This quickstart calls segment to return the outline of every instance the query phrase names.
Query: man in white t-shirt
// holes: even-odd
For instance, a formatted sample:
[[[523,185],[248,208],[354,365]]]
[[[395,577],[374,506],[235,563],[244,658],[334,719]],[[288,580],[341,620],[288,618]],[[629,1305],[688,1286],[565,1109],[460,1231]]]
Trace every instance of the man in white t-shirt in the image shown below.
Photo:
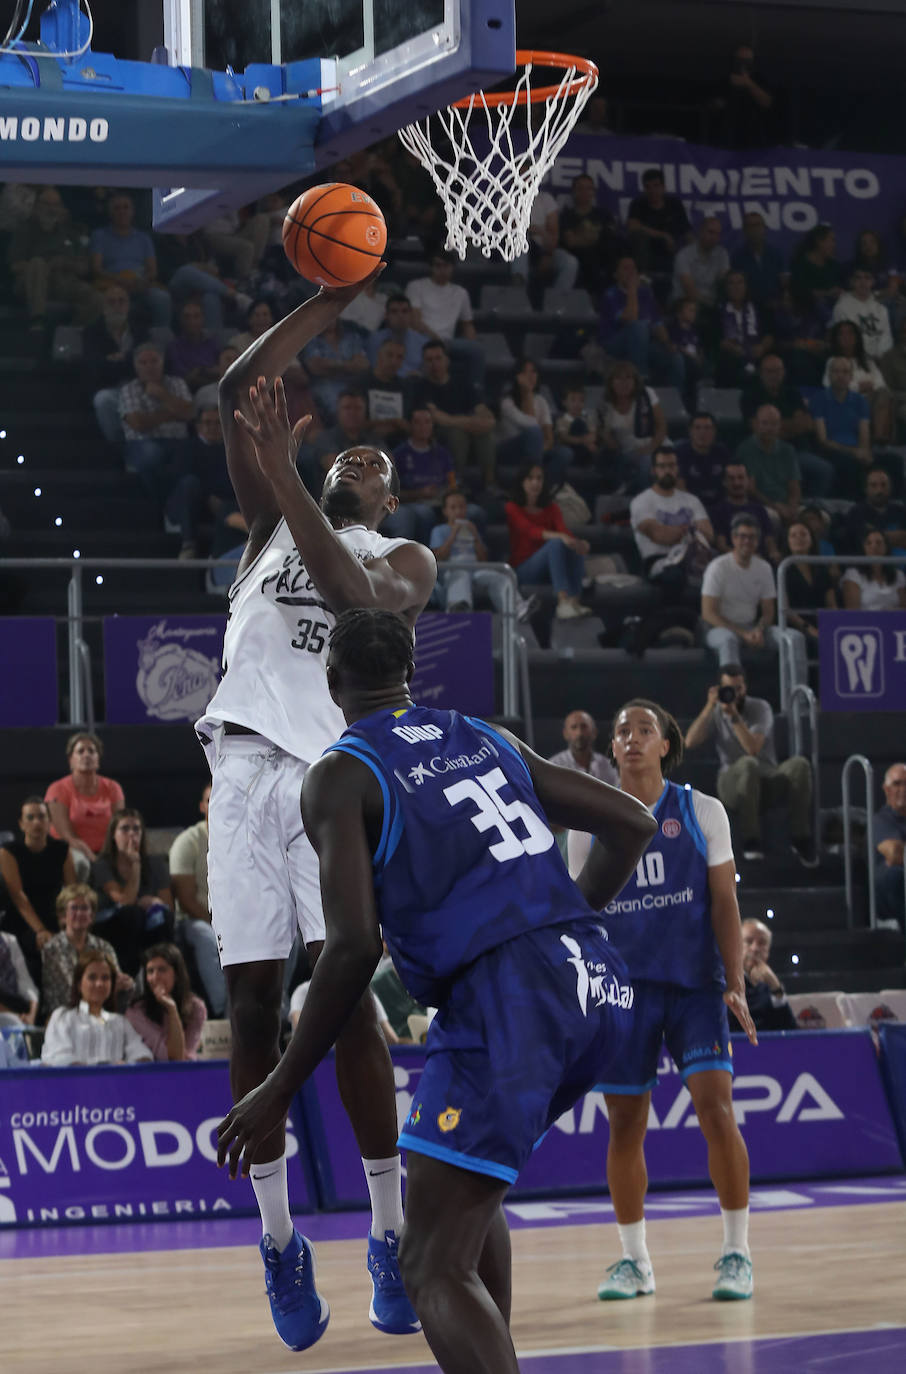
[[[761,535],[760,527],[752,515],[742,512],[733,518],[730,529],[731,551],[713,560],[706,568],[702,585],[701,614],[706,627],[706,644],[716,652],[721,665],[739,661],[745,649],[780,651],[781,635],[775,623],[776,589],[773,571],[769,563],[755,554]],[[800,631],[788,630],[791,639],[793,683],[807,681],[805,639]]]
[[[872,272],[859,268],[852,272],[849,290],[840,295],[833,309],[831,325],[847,320],[857,326],[861,333],[865,354],[877,361],[893,347],[893,342],[888,311],[874,294]]]
[[[717,304],[719,285],[730,268],[729,255],[721,243],[721,221],[715,216],[708,216],[701,222],[694,242],[680,249],[674,260],[672,300],[693,299],[702,307],[713,310]]]
[[[455,254],[439,250],[431,256],[431,276],[412,280],[405,289],[412,308],[411,327],[430,338],[437,339],[445,343],[454,361],[460,360],[467,369],[472,381],[481,386],[484,379],[485,363],[483,351],[477,342],[470,299],[465,288],[452,282]]]
[[[657,578],[669,568],[673,570],[672,582],[685,581],[684,575],[688,562],[683,556],[698,534],[710,545],[713,541],[713,529],[701,500],[691,493],[677,489],[679,469],[675,451],[665,446],[655,451],[652,469],[653,480],[652,485],[634,497],[630,504],[630,516],[633,532],[646,575]]]
[[[219,1019],[226,1014],[226,986],[209,907],[207,866],[208,834],[207,818],[212,785],[206,784],[199,805],[202,819],[179,834],[169,850],[169,866],[171,886],[176,903],[176,916],[184,922],[181,928],[194,955],[200,980],[213,1017]]]

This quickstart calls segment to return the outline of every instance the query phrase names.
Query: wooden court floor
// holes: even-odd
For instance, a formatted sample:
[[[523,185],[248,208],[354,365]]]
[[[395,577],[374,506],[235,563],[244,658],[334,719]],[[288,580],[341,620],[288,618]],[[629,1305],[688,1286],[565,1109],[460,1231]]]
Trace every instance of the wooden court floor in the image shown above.
[[[514,1230],[514,1338],[519,1352],[645,1348],[684,1342],[741,1341],[736,1372],[746,1374],[745,1340],[906,1324],[906,1201],[863,1206],[822,1207],[754,1214],[750,1228],[757,1290],[752,1302],[718,1304],[710,1296],[721,1228],[717,1217],[650,1220],[647,1233],[658,1285],[656,1297],[605,1305],[596,1300],[596,1285],[617,1254],[615,1226],[567,1225]],[[423,1337],[392,1338],[375,1333],[367,1321],[369,1290],[361,1241],[329,1241],[318,1244],[319,1284],[331,1303],[331,1324],[317,1347],[298,1355],[284,1349],[270,1327],[259,1258],[252,1246],[5,1260],[0,1265],[0,1368],[7,1374],[53,1374],[111,1370],[111,1374],[177,1374],[204,1369],[226,1374],[278,1374],[282,1371],[328,1374],[432,1364]]]

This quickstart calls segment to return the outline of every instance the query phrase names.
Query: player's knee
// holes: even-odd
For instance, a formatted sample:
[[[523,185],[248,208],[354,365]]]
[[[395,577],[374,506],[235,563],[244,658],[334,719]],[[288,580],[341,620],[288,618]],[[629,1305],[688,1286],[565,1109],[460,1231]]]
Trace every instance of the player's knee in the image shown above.
[[[720,1138],[735,1131],[736,1125],[731,1100],[710,1097],[695,1105],[701,1129],[707,1138]]]
[[[416,1305],[422,1292],[428,1271],[426,1260],[428,1249],[425,1236],[420,1233],[418,1229],[407,1222],[400,1237],[398,1253],[398,1261],[404,1286],[412,1304]]]
[[[639,1102],[633,1099],[626,1099],[612,1104],[608,1099],[608,1115],[611,1146],[617,1150],[641,1148],[647,1128],[648,1112],[647,1102]]]

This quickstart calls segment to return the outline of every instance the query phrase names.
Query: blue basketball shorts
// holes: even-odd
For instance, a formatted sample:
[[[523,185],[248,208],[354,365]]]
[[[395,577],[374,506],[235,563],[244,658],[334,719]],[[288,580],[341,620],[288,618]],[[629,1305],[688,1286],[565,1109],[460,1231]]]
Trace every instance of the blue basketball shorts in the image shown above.
[[[658,1063],[665,1043],[684,1081],[698,1071],[721,1069],[732,1073],[732,1053],[730,1045],[727,1011],[720,986],[712,985],[698,989],[688,989],[668,984],[642,980],[634,983],[635,1000],[633,1037],[629,1048],[614,1070],[599,1081],[598,1088],[617,1094],[642,1094],[656,1086]]]
[[[424,1071],[398,1141],[402,1148],[513,1184],[535,1145],[554,1121],[614,1068],[625,1051],[631,1034],[633,993],[623,962],[596,920],[584,919],[530,931],[482,955],[455,980],[429,1031]]]

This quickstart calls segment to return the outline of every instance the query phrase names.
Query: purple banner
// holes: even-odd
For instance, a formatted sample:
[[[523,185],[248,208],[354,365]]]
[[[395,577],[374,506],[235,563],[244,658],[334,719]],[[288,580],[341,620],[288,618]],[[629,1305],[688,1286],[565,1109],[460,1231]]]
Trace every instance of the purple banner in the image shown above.
[[[818,613],[819,635],[820,703],[822,711],[901,711],[906,701],[906,611],[893,610],[880,612],[846,611],[822,611]]]
[[[216,1127],[231,1103],[227,1062],[88,1068],[5,1070],[2,1075],[0,1118],[0,1225],[55,1225],[93,1221],[153,1221],[206,1214],[243,1215],[257,1210],[249,1181],[231,1183],[225,1171],[216,1169]],[[314,1208],[297,1160],[289,1168],[291,1206],[300,1212]],[[291,1160],[299,1154],[299,1144],[290,1122],[286,1149]]]
[[[734,1109],[750,1154],[752,1178],[761,1181],[810,1177],[857,1175],[902,1170],[903,1160],[882,1085],[878,1061],[870,1031],[846,1031],[762,1035],[758,1048],[735,1036]],[[554,1124],[525,1167],[509,1196],[604,1189],[608,1127],[603,1093],[591,1092]],[[668,1054],[663,1054],[644,1147],[650,1180],[653,1187],[708,1182],[706,1150],[689,1094]],[[366,1205],[367,1195],[361,1162],[339,1098],[332,1061],[316,1070],[314,1085],[324,1129],[325,1206]],[[407,1117],[424,1063],[424,1051],[401,1047],[393,1050],[399,1122]]]
[[[832,224],[838,235],[838,259],[848,260],[858,233],[868,225],[879,232],[892,256],[900,242],[895,230],[902,212],[901,193],[906,163],[902,157],[823,150],[784,148],[738,151],[687,143],[674,138],[572,135],[544,185],[557,198],[567,202],[574,177],[587,173],[596,183],[599,199],[625,223],[630,201],[641,192],[641,175],[649,166],[662,168],[668,193],[680,196],[694,225],[705,215],[717,215],[724,224],[724,243],[731,248],[741,239],[743,214],[753,210],[763,214],[773,242],[788,254],[801,236],[820,221]],[[891,256],[891,266],[906,269]]]
[[[226,617],[221,615],[182,615],[162,617],[116,616],[103,620],[106,716],[107,724],[194,722],[204,711],[220,679],[222,648]]]
[[[491,615],[486,613],[447,614],[427,612],[418,617],[416,629],[415,671],[410,687],[412,696],[418,705],[440,709],[455,709],[466,714],[485,716],[495,713]]]
[[[0,622],[0,662],[16,668],[0,674],[0,719],[6,727],[27,727],[55,725],[58,721],[58,699],[56,627],[52,617],[1,617]]]

